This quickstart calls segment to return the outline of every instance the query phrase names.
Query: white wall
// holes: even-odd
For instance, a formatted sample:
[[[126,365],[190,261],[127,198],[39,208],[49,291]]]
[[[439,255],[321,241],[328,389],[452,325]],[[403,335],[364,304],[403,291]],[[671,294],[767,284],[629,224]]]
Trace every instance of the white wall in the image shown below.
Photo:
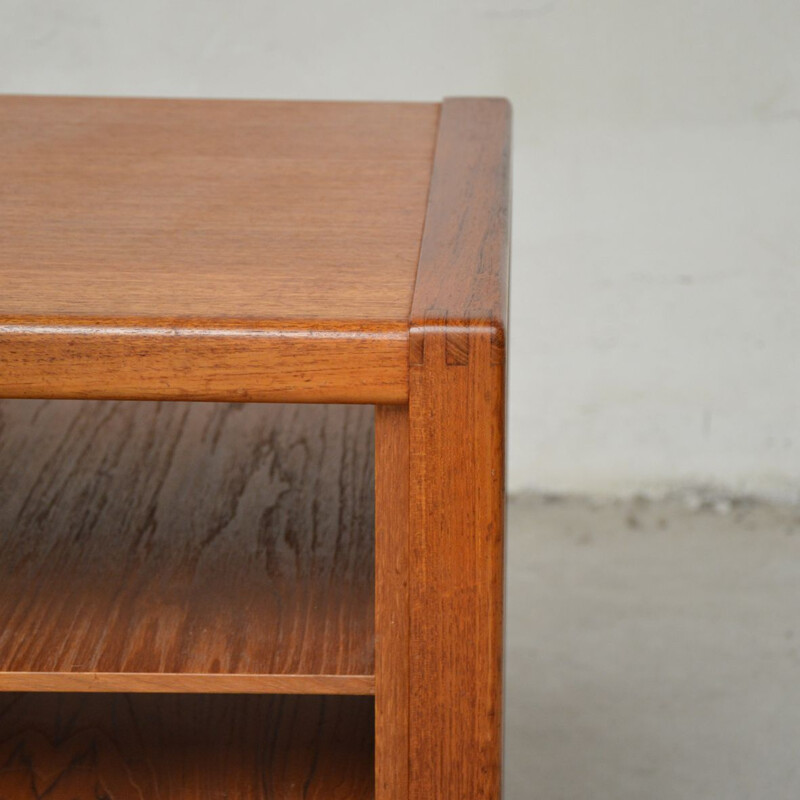
[[[9,92],[375,99],[433,99],[456,94],[509,95],[515,107],[515,195],[512,312],[511,487],[596,493],[660,492],[687,486],[800,498],[800,313],[800,5],[794,0],[433,0],[267,2],[263,0],[139,0],[135,2],[30,0],[0,0],[0,90]]]

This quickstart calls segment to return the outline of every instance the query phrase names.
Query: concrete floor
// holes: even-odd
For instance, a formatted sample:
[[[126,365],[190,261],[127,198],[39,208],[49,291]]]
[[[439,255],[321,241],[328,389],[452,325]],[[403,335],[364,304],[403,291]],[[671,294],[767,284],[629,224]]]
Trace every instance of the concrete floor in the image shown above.
[[[798,800],[800,796],[800,508],[751,503],[705,505],[683,501],[594,503],[583,500],[530,497],[512,500],[509,507],[506,712],[506,800]]]

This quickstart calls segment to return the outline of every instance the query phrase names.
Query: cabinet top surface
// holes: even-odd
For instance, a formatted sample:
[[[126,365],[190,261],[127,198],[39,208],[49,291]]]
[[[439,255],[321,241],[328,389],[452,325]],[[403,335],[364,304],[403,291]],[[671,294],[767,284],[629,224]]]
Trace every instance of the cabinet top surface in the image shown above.
[[[468,362],[471,337],[490,337],[493,364],[503,359],[507,293],[510,109],[503,99],[457,98],[434,104],[0,96],[0,397],[403,403],[409,398],[409,368],[436,353],[424,343],[447,329],[447,364]]]
[[[294,321],[313,329],[315,320],[345,320],[370,326],[407,321],[425,216],[440,105],[432,104],[337,103],[29,97],[4,96],[0,106],[0,321],[71,319],[190,320],[225,326],[223,320]]]

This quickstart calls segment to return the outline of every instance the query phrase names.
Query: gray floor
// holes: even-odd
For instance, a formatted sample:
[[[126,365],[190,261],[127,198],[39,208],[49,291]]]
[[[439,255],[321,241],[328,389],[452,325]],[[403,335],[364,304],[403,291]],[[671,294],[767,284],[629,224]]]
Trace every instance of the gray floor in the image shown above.
[[[509,511],[506,719],[506,800],[683,800],[797,800],[800,796],[800,509],[749,503],[697,507],[684,501],[595,504],[583,500],[528,497],[511,501]]]

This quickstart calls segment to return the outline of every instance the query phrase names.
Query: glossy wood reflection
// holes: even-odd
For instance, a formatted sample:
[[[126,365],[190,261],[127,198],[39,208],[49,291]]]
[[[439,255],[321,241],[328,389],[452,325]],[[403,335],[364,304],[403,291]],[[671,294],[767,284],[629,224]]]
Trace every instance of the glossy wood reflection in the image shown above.
[[[500,800],[502,793],[502,689],[505,427],[511,113],[505,100],[458,98],[438,104],[391,104],[0,97],[0,399],[0,438],[0,800],[314,800]]]
[[[0,97],[0,274],[3,284],[0,317],[61,317],[207,319],[224,328],[226,319],[273,320],[344,320],[405,321],[410,306],[434,148],[439,106],[432,104],[337,103],[44,97]]]
[[[0,413],[0,688],[214,691],[372,692],[374,683],[373,414],[369,407],[128,403],[61,401],[2,401]]]
[[[407,399],[407,322],[422,231],[439,111],[438,104],[338,103],[0,96],[0,396],[397,403]]]
[[[454,99],[443,104],[428,211],[411,314],[409,396],[410,530],[410,637],[409,658],[410,800],[461,800],[477,798],[496,800],[501,798],[505,467],[505,340],[508,292],[510,108],[506,101],[492,99]]]

